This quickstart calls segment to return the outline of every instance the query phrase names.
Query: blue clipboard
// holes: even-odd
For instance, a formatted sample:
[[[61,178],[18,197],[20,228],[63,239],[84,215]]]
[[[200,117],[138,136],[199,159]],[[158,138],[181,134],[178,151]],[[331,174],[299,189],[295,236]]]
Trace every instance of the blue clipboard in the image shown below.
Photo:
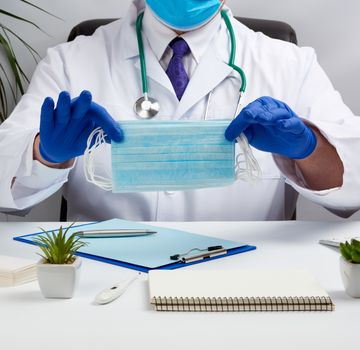
[[[149,236],[106,238],[82,238],[81,240],[88,244],[81,248],[75,255],[144,272],[155,269],[175,269],[224,257],[242,253],[256,249],[255,246],[233,241],[192,233],[185,231],[161,227],[123,220],[116,219],[106,221],[79,225],[70,228],[68,235],[80,230],[129,229],[148,229],[157,231],[157,233]],[[172,256],[177,254],[181,255],[188,254],[197,256],[207,248],[220,245],[224,249],[219,255],[205,254],[205,256],[190,262],[183,262],[180,258],[175,261],[171,260]],[[43,235],[43,231],[30,234],[14,237],[15,241],[36,245],[33,240],[36,236]],[[51,232],[57,232],[57,230],[51,230]]]

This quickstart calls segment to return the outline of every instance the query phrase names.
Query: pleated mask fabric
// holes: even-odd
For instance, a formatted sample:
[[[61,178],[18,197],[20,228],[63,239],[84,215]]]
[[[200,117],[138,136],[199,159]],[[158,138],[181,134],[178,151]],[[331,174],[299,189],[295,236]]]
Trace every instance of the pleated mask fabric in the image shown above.
[[[235,143],[227,141],[224,136],[225,131],[230,122],[229,120],[194,121],[170,121],[138,120],[136,121],[123,121],[119,123],[124,132],[124,140],[120,143],[112,142],[112,189],[113,193],[130,192],[163,191],[179,191],[200,188],[217,187],[229,185],[236,181],[235,164]]]

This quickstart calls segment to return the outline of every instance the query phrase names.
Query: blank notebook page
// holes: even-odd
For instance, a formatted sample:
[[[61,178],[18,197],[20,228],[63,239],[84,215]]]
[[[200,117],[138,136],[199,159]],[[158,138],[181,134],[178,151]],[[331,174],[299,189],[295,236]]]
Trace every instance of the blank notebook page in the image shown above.
[[[253,270],[189,270],[169,271],[155,270],[149,272],[149,281],[151,302],[157,311],[264,311],[334,311],[334,305],[328,295],[316,282],[308,272],[301,270]]]
[[[239,297],[243,298],[248,297],[288,297],[328,297],[328,295],[308,272],[303,270],[257,270],[180,270],[172,271],[154,270],[149,272],[149,281],[150,295],[151,299],[160,297],[169,298],[232,298]]]

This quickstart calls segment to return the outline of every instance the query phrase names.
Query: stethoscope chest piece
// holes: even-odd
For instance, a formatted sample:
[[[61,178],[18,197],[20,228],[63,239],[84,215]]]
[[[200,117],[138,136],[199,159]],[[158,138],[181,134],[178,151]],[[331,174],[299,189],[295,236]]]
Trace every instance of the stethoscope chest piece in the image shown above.
[[[137,100],[134,106],[134,110],[136,114],[139,119],[150,119],[156,116],[158,113],[160,109],[160,105],[158,101],[145,95]]]

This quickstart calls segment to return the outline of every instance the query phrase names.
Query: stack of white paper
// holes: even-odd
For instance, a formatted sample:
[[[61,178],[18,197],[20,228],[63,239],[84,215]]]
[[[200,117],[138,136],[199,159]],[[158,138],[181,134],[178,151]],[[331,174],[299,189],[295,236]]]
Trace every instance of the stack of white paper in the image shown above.
[[[36,280],[36,264],[34,261],[26,259],[13,257],[9,256],[0,255],[0,287],[14,286]]]

